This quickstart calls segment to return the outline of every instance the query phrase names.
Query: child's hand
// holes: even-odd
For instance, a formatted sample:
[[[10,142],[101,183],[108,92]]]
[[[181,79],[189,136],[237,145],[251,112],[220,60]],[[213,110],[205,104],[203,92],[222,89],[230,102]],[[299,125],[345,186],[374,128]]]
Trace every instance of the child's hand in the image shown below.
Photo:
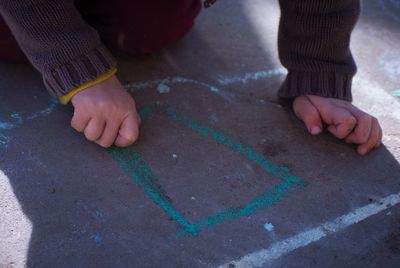
[[[293,109],[295,113],[305,124],[311,134],[316,135],[322,132],[323,126],[323,122],[328,125],[328,131],[338,138],[350,143],[358,144],[357,152],[361,155],[365,155],[371,150],[379,146],[382,138],[382,130],[377,119],[355,107],[349,102],[342,100],[309,95],[297,97],[293,103]]]
[[[108,147],[114,144],[121,147],[128,146],[135,142],[139,134],[139,129],[140,119],[137,114],[134,100],[130,95],[122,86],[116,77],[114,76],[100,83],[77,94],[72,99],[72,103],[74,107],[74,114],[70,125],[76,130],[84,133],[87,139],[96,143],[104,147]]]

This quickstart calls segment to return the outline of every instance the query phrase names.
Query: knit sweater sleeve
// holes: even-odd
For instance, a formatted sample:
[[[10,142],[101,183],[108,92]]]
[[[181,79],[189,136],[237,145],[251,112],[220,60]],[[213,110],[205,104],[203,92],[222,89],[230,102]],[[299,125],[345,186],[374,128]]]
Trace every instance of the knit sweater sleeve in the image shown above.
[[[0,12],[12,31],[22,49],[32,64],[43,76],[44,82],[51,95],[59,97],[87,82],[95,79],[99,76],[115,67],[116,61],[102,44],[96,31],[83,21],[72,0],[0,0]]]
[[[280,60],[288,70],[288,74],[278,93],[279,98],[288,99],[303,95],[315,95],[352,101],[351,88],[352,78],[356,72],[356,66],[350,50],[350,36],[359,16],[360,6],[359,0],[280,0],[281,14],[278,43]]]

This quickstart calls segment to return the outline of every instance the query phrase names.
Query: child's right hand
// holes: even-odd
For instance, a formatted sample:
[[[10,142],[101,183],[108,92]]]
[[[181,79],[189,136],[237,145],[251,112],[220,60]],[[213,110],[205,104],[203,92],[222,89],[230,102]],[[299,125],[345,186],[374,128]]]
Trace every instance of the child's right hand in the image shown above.
[[[71,101],[74,107],[74,114],[71,123],[72,128],[79,132],[83,132],[87,139],[96,143],[103,147],[109,147],[114,144],[120,147],[124,147],[133,144],[137,139],[139,135],[139,130],[140,118],[137,113],[135,103],[131,96],[122,86],[118,79],[114,75],[112,77],[102,82],[84,90],[74,96]]]

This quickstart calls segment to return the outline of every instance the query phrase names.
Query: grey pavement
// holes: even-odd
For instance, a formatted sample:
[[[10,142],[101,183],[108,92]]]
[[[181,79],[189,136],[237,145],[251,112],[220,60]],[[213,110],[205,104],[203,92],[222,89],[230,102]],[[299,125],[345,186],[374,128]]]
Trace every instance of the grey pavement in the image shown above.
[[[363,1],[362,16],[352,38],[352,49],[360,69],[354,83],[354,103],[379,118],[385,133],[383,146],[365,157],[357,156],[354,147],[325,134],[313,138],[291,112],[277,103],[276,92],[286,73],[279,64],[276,45],[279,10],[277,1],[254,0],[232,1],[219,0],[215,6],[202,12],[193,31],[180,42],[147,59],[120,59],[119,76],[137,101],[143,120],[139,142],[130,148],[105,150],[87,141],[68,126],[73,112],[72,107],[57,104],[45,91],[38,73],[31,66],[0,64],[0,267],[219,267],[400,267],[400,97],[391,96],[393,91],[400,90],[400,2],[396,0]]]

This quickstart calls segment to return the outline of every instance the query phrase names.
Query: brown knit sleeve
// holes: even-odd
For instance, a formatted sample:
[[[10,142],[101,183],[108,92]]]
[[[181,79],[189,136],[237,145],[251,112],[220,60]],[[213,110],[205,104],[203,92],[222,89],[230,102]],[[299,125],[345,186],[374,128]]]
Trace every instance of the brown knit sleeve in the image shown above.
[[[46,87],[53,96],[61,96],[87,82],[95,79],[102,74],[115,67],[116,61],[102,44],[96,31],[84,22],[74,5],[74,0],[0,0],[0,12],[10,27],[20,46],[36,69],[42,74]]]
[[[278,93],[279,98],[290,99],[302,95],[315,95],[352,101],[351,88],[352,78],[356,72],[356,66],[349,48],[350,42],[350,36],[359,16],[360,8],[359,0],[280,0],[281,14],[278,43],[280,60],[288,70],[288,74]]]

